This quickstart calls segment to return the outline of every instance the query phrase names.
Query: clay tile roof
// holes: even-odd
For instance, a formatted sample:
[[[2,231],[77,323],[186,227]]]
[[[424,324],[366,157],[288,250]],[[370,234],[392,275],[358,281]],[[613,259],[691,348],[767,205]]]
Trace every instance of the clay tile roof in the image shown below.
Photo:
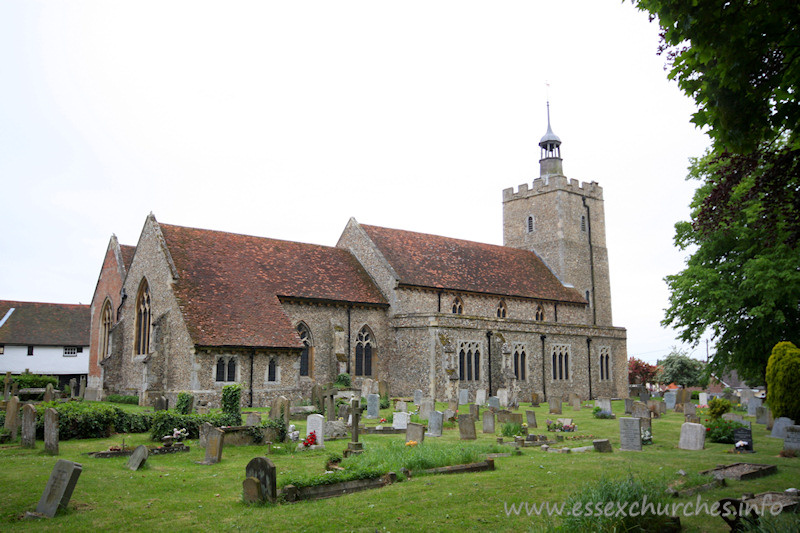
[[[42,303],[11,301],[0,301],[0,321],[7,316],[6,320],[0,328],[0,344],[37,345],[60,346],[64,345],[75,346],[89,346],[90,332],[90,305]],[[6,316],[13,307],[14,312]]]
[[[329,247],[207,230],[159,224],[178,273],[174,290],[194,343],[203,346],[240,346],[298,348],[302,346],[291,322],[281,307],[279,297],[297,298],[365,304],[386,305],[385,300],[356,259],[347,251]]]
[[[518,249],[407,231],[362,225],[365,231],[397,273],[402,284],[422,287],[550,300],[586,304],[585,300],[576,289],[565,287],[535,253]]]
[[[125,245],[120,245],[120,250],[123,260],[124,266],[126,273],[130,268],[134,255],[136,249],[135,246]]]

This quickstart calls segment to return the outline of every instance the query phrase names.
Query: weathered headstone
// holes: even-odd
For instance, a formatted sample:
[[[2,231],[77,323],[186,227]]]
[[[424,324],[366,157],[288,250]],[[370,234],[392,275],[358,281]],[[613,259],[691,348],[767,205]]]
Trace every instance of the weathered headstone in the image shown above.
[[[426,435],[432,437],[441,437],[443,429],[443,422],[444,416],[442,412],[433,410],[430,414],[428,420],[428,430]]]
[[[538,426],[537,427],[536,415],[534,411],[527,411],[525,412],[526,420],[526,424],[527,422],[529,428],[537,428]]]
[[[709,398],[707,393],[703,392],[702,392],[698,394],[699,398],[699,405],[704,406],[708,405]]]
[[[145,464],[147,460],[149,455],[149,451],[146,445],[139,445],[134,451],[130,457],[127,463],[127,468],[131,470],[136,471]]]
[[[767,408],[767,412],[766,417],[767,418],[766,427],[767,430],[770,431],[773,429],[774,421],[774,417],[772,412],[770,408]]]
[[[426,398],[420,402],[420,405],[418,415],[422,420],[428,420],[431,412],[434,410],[435,406],[434,401]]]
[[[645,404],[646,406],[647,401],[650,400],[651,396],[649,392],[650,391],[645,390],[639,393],[639,401]]]
[[[413,441],[420,443],[424,442],[425,430],[425,426],[417,423],[409,422],[406,431],[406,442]]]
[[[392,427],[395,429],[406,429],[410,419],[410,414],[406,412],[393,412],[393,418]]]
[[[534,392],[531,392],[531,403],[533,407],[538,407],[540,402],[538,393]]]
[[[397,401],[395,405],[395,410],[399,412],[403,412],[406,413],[408,412],[407,403],[404,401]]]
[[[379,395],[375,394],[367,394],[367,412],[366,419],[377,419],[379,415],[379,405],[380,399]]]
[[[205,451],[205,460],[201,462],[197,464],[209,465],[216,464],[221,460],[224,443],[224,431],[219,428],[212,427],[208,433]]]
[[[321,392],[325,409],[325,413],[328,421],[333,421],[336,419],[335,404],[336,406],[335,397],[338,391],[333,385],[332,383],[328,383],[325,388]]]
[[[562,404],[561,399],[553,399],[551,398],[548,403],[549,405],[549,414],[562,414]]]
[[[572,406],[573,410],[578,411],[581,409],[581,401],[579,397],[575,396],[576,397],[572,398],[570,402]]]
[[[600,412],[607,414],[613,414],[611,400],[610,398],[599,398],[595,400],[595,406],[600,408]]]
[[[45,452],[52,455],[58,455],[59,451],[59,415],[56,409],[52,408],[47,408],[44,413],[44,436]]]
[[[756,416],[756,412],[758,408],[762,406],[763,400],[760,398],[753,397],[749,401],[747,405],[748,412],[748,416]]]
[[[786,450],[796,451],[794,452],[800,451],[800,425],[791,425],[785,427],[784,447],[782,448]]]
[[[318,383],[314,383],[311,389],[311,402],[318,411],[324,411],[324,400],[322,394],[322,386]]]
[[[4,424],[4,428],[10,432],[12,436],[11,439],[15,440],[17,437],[19,426],[19,398],[16,396],[11,396],[7,403],[5,419]]]
[[[743,422],[743,418],[740,414],[734,413],[725,413],[722,415],[722,419],[727,421],[738,422]]]
[[[706,431],[704,426],[700,424],[690,423],[682,423],[678,448],[685,450],[701,450],[704,448],[705,436]]]
[[[25,404],[22,409],[23,413],[22,419],[21,446],[27,448],[35,448],[36,423],[36,410],[34,406],[30,404]]]
[[[685,415],[689,415],[696,416],[696,405],[692,403],[685,403],[684,405],[684,409],[683,414]]]
[[[473,418],[473,419],[477,421],[480,420],[480,407],[476,404],[469,404],[469,413]]]
[[[752,432],[751,428],[745,427],[739,427],[733,429],[733,438],[734,444],[737,450],[753,451],[753,441]],[[745,444],[742,446],[737,446],[740,442]]]
[[[469,403],[469,390],[467,389],[459,389],[458,394],[458,401],[459,405],[464,405]]]
[[[460,438],[462,440],[475,440],[476,438],[475,420],[472,416],[468,415],[460,415],[458,419]]]
[[[449,421],[454,420],[458,413],[455,411],[450,409],[446,409],[443,413],[443,417],[445,421]]]
[[[500,402],[498,397],[496,396],[490,396],[487,401],[490,408],[499,409],[500,407]]]
[[[491,433],[491,434],[495,433],[495,416],[494,412],[490,411],[485,411],[483,417],[483,433]]]
[[[85,398],[86,388],[86,377],[81,375],[80,380],[80,388],[79,397],[81,398]]]
[[[593,446],[595,451],[601,453],[612,453],[613,450],[610,441],[607,439],[597,439],[593,441]]]
[[[158,396],[155,400],[154,405],[154,411],[162,411],[167,410],[167,401],[166,397],[162,396]]]
[[[245,426],[260,426],[262,421],[260,413],[255,413],[251,412],[246,415],[246,419]]]
[[[640,427],[642,431],[647,430],[651,431],[651,435],[652,433],[652,419],[650,418],[640,418]]]
[[[698,423],[700,423],[700,418],[696,415],[685,415],[685,422]]]
[[[198,444],[201,448],[205,448],[207,445],[209,435],[211,431],[214,427],[210,422],[204,422],[199,429],[199,440]]]
[[[50,402],[54,401],[55,397],[54,396],[54,388],[52,384],[53,383],[47,383],[43,399],[43,402]]]
[[[483,406],[486,402],[487,395],[485,389],[478,389],[476,392],[476,398],[475,403],[480,406]]]
[[[69,382],[70,388],[70,397],[72,398],[76,398],[77,396],[77,381],[75,378],[71,378]]]
[[[363,452],[363,444],[358,441],[358,435],[360,420],[363,408],[360,404],[360,399],[354,398],[351,402],[350,410],[351,414],[350,416],[352,420],[351,427],[352,427],[351,438],[347,448],[343,453],[345,456],[355,454],[359,454]]]
[[[455,411],[453,412],[458,412],[459,404],[457,401],[449,401],[448,404],[448,410]]]
[[[651,418],[650,410],[647,407],[645,403],[636,401],[638,402],[634,402],[632,410],[632,417],[639,418]]]
[[[626,451],[642,451],[641,432],[641,420],[637,418],[620,417],[620,440],[621,450]]]
[[[82,471],[82,465],[68,460],[59,459],[54,466],[43,493],[36,507],[36,512],[52,518],[56,513],[59,508],[66,508]]]
[[[266,499],[264,494],[262,485],[256,477],[247,477],[242,484],[243,496],[242,496],[244,503],[263,503]]]
[[[379,396],[388,398],[390,395],[389,385],[387,381],[381,379],[378,383],[378,392]]]
[[[507,388],[499,388],[497,391],[497,395],[499,402],[500,407],[507,408],[509,403],[509,394]]]
[[[265,499],[271,502],[275,502],[277,497],[276,480],[276,468],[269,458],[261,457],[256,457],[249,462],[246,467],[246,478],[253,478],[257,480],[260,486],[262,497],[262,502]],[[256,488],[256,493],[259,491]]]
[[[793,420],[786,417],[778,417],[774,422],[770,437],[784,439],[786,436],[786,428],[789,426],[795,425]]]
[[[326,420],[324,423],[324,436],[326,439],[331,438],[341,438],[347,436],[347,429],[344,420],[338,420],[330,421]]]
[[[497,419],[497,423],[500,424],[512,423],[512,412],[508,410],[503,409],[496,412]]]
[[[324,446],[324,433],[325,417],[319,414],[312,414],[307,416],[307,430],[306,437],[313,431],[315,433],[316,441],[316,445],[320,446]]]
[[[664,402],[667,410],[673,410],[677,401],[677,393],[674,391],[667,391],[664,395]]]
[[[624,413],[627,414],[632,414],[632,411],[634,402],[633,398],[625,398],[624,401]]]
[[[418,389],[414,391],[414,404],[418,406],[422,400],[423,396],[423,392]]]
[[[363,378],[361,385],[361,390],[362,396],[367,397],[368,395],[373,393],[373,380],[370,378]]]
[[[756,408],[756,423],[761,424],[766,424],[768,416],[768,408],[762,405],[762,406]]]

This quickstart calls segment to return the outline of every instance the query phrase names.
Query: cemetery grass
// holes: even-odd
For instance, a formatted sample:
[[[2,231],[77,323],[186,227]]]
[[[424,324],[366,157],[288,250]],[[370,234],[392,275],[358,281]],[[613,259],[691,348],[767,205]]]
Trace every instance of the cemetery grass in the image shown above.
[[[561,523],[557,517],[506,514],[505,505],[563,503],[588,482],[603,479],[624,479],[630,476],[656,480],[665,487],[678,478],[678,469],[691,474],[723,464],[746,462],[778,465],[778,474],[748,481],[733,481],[699,496],[710,505],[722,498],[796,487],[800,474],[800,459],[779,458],[782,440],[769,438],[764,426],[753,423],[756,454],[730,454],[731,445],[707,442],[705,451],[686,451],[677,449],[683,415],[672,413],[653,421],[654,444],[645,446],[642,452],[619,452],[619,420],[593,419],[590,408],[574,411],[566,406],[562,418],[573,418],[585,440],[558,443],[570,447],[590,445],[592,438],[609,438],[614,448],[614,453],[546,453],[535,447],[521,449],[523,454],[495,459],[495,471],[463,474],[418,476],[386,487],[325,500],[275,505],[245,505],[241,499],[245,465],[254,457],[266,454],[266,446],[225,447],[221,463],[209,466],[196,465],[205,455],[193,439],[190,452],[151,456],[143,469],[133,472],[126,468],[127,457],[100,459],[85,455],[125,441],[126,446],[153,445],[148,434],[115,435],[110,438],[61,441],[59,457],[45,456],[41,440],[32,451],[15,444],[0,445],[0,531],[90,531],[95,530],[142,531],[168,530],[173,531],[454,531],[477,527],[489,531],[545,531]],[[80,462],[84,468],[67,510],[48,520],[21,520],[25,512],[34,510],[57,458]],[[341,453],[349,439],[327,440],[325,450],[294,452],[295,445],[285,443],[270,457],[277,467],[279,488],[287,479],[323,472],[328,456]],[[729,530],[720,517],[680,516],[686,531],[723,532]],[[403,441],[403,435],[361,435],[367,453],[395,441]],[[555,436],[543,429],[549,416],[546,403],[539,408],[521,407],[518,412],[534,410],[540,427],[529,432]],[[443,438],[426,440],[457,447],[464,445],[455,429],[445,429]],[[477,422],[478,443],[489,446],[499,435],[485,435]],[[614,402],[614,412],[622,416],[623,402]],[[672,499],[677,503],[695,502],[698,497]],[[304,436],[305,422],[294,422]],[[460,413],[467,414],[467,406],[461,406]]]

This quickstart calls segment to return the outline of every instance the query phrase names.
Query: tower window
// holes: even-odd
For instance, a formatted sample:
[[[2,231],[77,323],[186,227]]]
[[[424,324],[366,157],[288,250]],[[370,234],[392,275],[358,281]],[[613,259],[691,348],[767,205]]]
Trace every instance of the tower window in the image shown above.
[[[610,371],[610,347],[600,347],[599,352],[600,380],[602,381],[611,380]]]
[[[581,218],[581,231],[585,232],[587,228],[586,223],[586,219],[585,215],[582,215]]]
[[[535,230],[534,218],[533,216],[528,216],[527,221],[527,232],[531,233]]]

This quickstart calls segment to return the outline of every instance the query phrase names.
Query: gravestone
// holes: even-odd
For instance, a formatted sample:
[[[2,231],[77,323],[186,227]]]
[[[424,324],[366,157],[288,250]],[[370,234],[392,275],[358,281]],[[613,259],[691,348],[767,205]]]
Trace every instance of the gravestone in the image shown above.
[[[705,435],[706,431],[704,426],[700,424],[690,423],[682,423],[678,448],[685,450],[700,450],[704,449]]]
[[[677,391],[676,403],[686,404],[690,403],[692,398],[692,392],[686,389],[681,389]]]
[[[17,437],[19,426],[19,398],[16,396],[11,396],[10,400],[7,402],[4,426],[11,434],[11,440],[15,440]]]
[[[703,392],[702,392],[698,394],[699,398],[699,405],[704,406],[708,405],[709,398],[707,393]]]
[[[762,406],[763,400],[759,398],[754,397],[749,400],[747,407],[748,411],[748,416],[756,416],[757,409]]]
[[[667,410],[673,410],[677,402],[677,393],[674,391],[669,391],[664,393],[664,402]]]
[[[646,390],[643,391],[639,393],[639,401],[645,404],[649,401],[651,397],[650,393]]]
[[[451,421],[451,419],[455,419],[457,415],[457,411],[454,411],[450,409],[446,409],[443,414],[443,417],[445,421]]]
[[[349,408],[347,404],[339,404],[337,414],[339,419],[343,419],[343,420],[347,417],[349,412]]]
[[[595,400],[595,406],[600,408],[601,412],[608,414],[613,414],[611,400],[610,398],[599,398]]]
[[[324,400],[322,394],[322,387],[319,383],[314,383],[311,390],[311,403],[315,406],[318,411],[324,412]]]
[[[54,389],[52,383],[47,383],[43,399],[43,402],[50,402],[54,401],[55,397],[54,396]]]
[[[392,427],[395,429],[406,429],[407,425],[410,420],[410,414],[406,412],[393,412],[393,418]]]
[[[800,426],[796,425],[789,425],[791,426],[786,426],[785,430],[784,445],[783,449],[797,452],[800,451]]]
[[[778,417],[774,422],[770,437],[784,439],[786,436],[786,427],[794,425],[794,421],[786,417]]]
[[[727,421],[738,422],[743,422],[744,418],[740,415],[735,413],[725,413],[722,415],[722,419]]]
[[[162,411],[167,410],[167,399],[163,396],[159,396],[155,399],[154,406],[154,411]]]
[[[627,414],[632,414],[632,412],[634,401],[632,398],[625,398],[624,401],[624,413]]]
[[[620,417],[620,440],[621,450],[626,451],[642,451],[641,432],[641,420],[637,418]]]
[[[499,409],[500,408],[500,404],[499,399],[497,396],[492,396],[488,398],[488,404],[489,408]]]
[[[745,427],[738,427],[733,430],[733,435],[734,447],[740,442],[744,442],[746,444],[741,447],[737,447],[738,450],[753,451],[753,444],[752,429]]]
[[[22,447],[27,448],[35,448],[36,424],[36,410],[34,406],[30,404],[25,404],[23,407],[21,442]]]
[[[199,429],[199,440],[198,445],[203,448],[207,447],[208,437],[211,431],[214,427],[210,422],[204,422]]]
[[[527,422],[529,428],[537,428],[538,426],[537,427],[536,415],[534,411],[527,411],[525,412],[526,420],[526,424]]]
[[[378,383],[378,392],[379,396],[388,398],[390,395],[389,385],[387,381],[381,379]]]
[[[364,409],[360,404],[360,400],[354,398],[351,402],[350,412],[352,412],[350,416],[352,420],[351,440],[348,444],[347,449],[342,453],[346,456],[355,454],[359,454],[363,452],[363,444],[358,441],[358,434],[361,415]]]
[[[568,395],[567,401],[571,404],[575,401],[580,401],[580,396],[573,392],[570,392]]]
[[[127,463],[127,468],[131,470],[136,471],[145,464],[147,460],[149,455],[149,451],[146,445],[139,445],[134,451],[130,457]]]
[[[698,416],[694,415],[685,415],[685,422],[698,423],[700,423],[700,420]]]
[[[578,411],[580,411],[581,407],[581,401],[579,397],[575,396],[575,397],[571,399],[571,403],[573,410]]]
[[[325,412],[328,421],[333,421],[336,419],[335,406],[335,397],[338,391],[335,387],[333,387],[332,383],[328,383],[325,388],[321,392],[325,408]]]
[[[508,410],[503,409],[496,412],[497,419],[497,423],[499,424],[512,423],[512,412]]]
[[[206,465],[212,465],[217,463],[221,460],[224,443],[224,431],[219,428],[212,427],[208,433],[205,451],[205,460],[196,463]]]
[[[507,408],[509,403],[509,396],[507,388],[499,388],[497,391],[497,399],[498,397],[500,407]]]
[[[66,508],[82,471],[82,465],[68,460],[60,459],[55,464],[42,495],[36,507],[36,512],[44,515],[48,517],[53,518],[59,508]]]
[[[490,411],[485,411],[483,417],[483,433],[488,433],[495,434],[495,416],[494,412]]]
[[[613,451],[612,447],[608,439],[597,439],[593,441],[593,446],[595,451],[601,453],[612,453]]]
[[[692,403],[685,403],[684,406],[684,412],[683,410],[684,415],[687,415],[696,416],[696,405]]]
[[[80,390],[79,397],[83,399],[84,397],[85,399],[86,385],[86,378],[85,376],[81,376],[80,381]]]
[[[248,426],[260,426],[262,421],[260,413],[248,413],[246,416],[246,420],[245,425]]]
[[[307,416],[307,429],[306,438],[312,431],[315,432],[316,441],[316,445],[320,446],[324,446],[324,431],[325,417],[319,414],[312,414]]]
[[[339,438],[347,436],[347,428],[343,420],[327,421],[327,419],[324,423],[324,438]]]
[[[361,390],[362,396],[368,397],[368,395],[373,394],[372,385],[374,381],[370,378],[363,378],[361,385]]]
[[[255,503],[263,503],[266,499],[264,494],[262,485],[256,477],[247,477],[242,484],[243,496],[242,496],[244,503],[250,504]]]
[[[404,401],[397,401],[395,405],[395,410],[399,412],[407,413],[408,412],[407,403]]]
[[[367,394],[367,412],[366,419],[377,419],[379,415],[379,405],[380,399],[379,395],[375,394]]]
[[[458,412],[459,403],[456,401],[449,401],[448,404],[448,410],[455,412]]]
[[[425,430],[425,426],[421,424],[417,423],[409,422],[406,431],[406,442],[413,441],[420,443],[424,442]]]
[[[76,398],[77,396],[77,381],[75,378],[71,378],[69,382],[70,390],[70,397],[72,398]]]
[[[480,406],[483,406],[486,402],[487,395],[485,389],[480,389],[476,391],[476,398],[475,403]]]
[[[756,408],[756,423],[761,424],[767,424],[768,413],[769,409],[765,406],[761,406]]]
[[[564,426],[568,426],[573,424],[573,419],[569,418],[558,418],[557,417],[556,422],[561,424]]]
[[[463,440],[475,440],[476,438],[475,420],[472,416],[468,415],[460,415],[458,419],[460,439]]]
[[[560,399],[550,399],[549,403],[549,414],[562,414],[562,403]]]
[[[751,389],[744,388],[740,393],[740,403],[744,406],[748,406],[750,401],[755,397]]]
[[[681,403],[676,403],[676,405],[675,407],[674,412],[683,414],[683,411],[684,405]]]
[[[434,401],[426,398],[420,402],[420,406],[418,414],[419,417],[424,420],[428,420],[430,416],[430,413],[434,410],[435,406]]]
[[[414,391],[414,404],[418,406],[422,400],[423,396],[423,394],[421,390],[418,389]]]
[[[650,418],[640,418],[640,427],[642,431],[647,430],[651,431],[651,436],[652,434],[652,419]]]
[[[477,421],[480,420],[480,407],[476,404],[469,404],[469,413],[473,418],[473,419]]]
[[[260,486],[262,497],[262,501],[267,500],[274,503],[277,498],[276,477],[276,468],[270,459],[265,457],[256,457],[249,462],[246,467],[246,478],[253,478],[257,480]]]
[[[767,408],[767,417],[766,428],[769,432],[773,429],[774,421],[773,413],[772,413],[771,409]]]
[[[650,411],[644,403],[636,401],[633,405],[632,412],[632,417],[637,418],[651,418],[651,414]]]
[[[464,405],[469,403],[469,390],[465,389],[460,389],[458,392],[458,401],[459,405]]]
[[[540,402],[538,393],[534,392],[531,392],[531,403],[533,407],[538,407]]]
[[[430,414],[428,421],[428,430],[426,435],[432,437],[441,437],[443,429],[443,422],[444,416],[442,412],[433,410]]]
[[[52,455],[58,455],[59,451],[59,414],[55,408],[47,408],[44,413],[44,436],[45,452]]]

